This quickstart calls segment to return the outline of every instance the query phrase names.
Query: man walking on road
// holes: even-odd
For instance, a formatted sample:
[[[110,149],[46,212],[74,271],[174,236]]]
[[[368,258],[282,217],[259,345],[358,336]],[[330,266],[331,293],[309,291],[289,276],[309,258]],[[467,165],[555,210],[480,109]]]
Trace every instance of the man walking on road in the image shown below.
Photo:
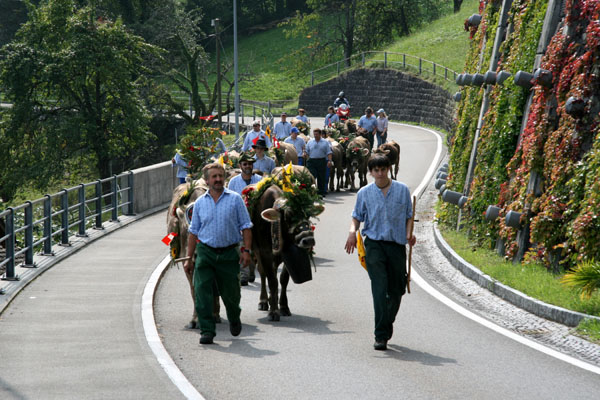
[[[250,251],[252,239],[251,229],[252,225],[247,209],[240,195],[224,187],[225,173],[223,166],[216,162],[203,167],[203,175],[209,187],[208,191],[197,199],[194,205],[191,225],[189,229],[187,259],[184,265],[187,274],[193,271],[195,305],[201,332],[200,344],[211,344],[216,333],[216,324],[212,313],[213,307],[213,281],[216,281],[219,292],[225,306],[232,336],[238,336],[242,328],[240,317],[241,310],[240,305],[241,292],[239,278],[240,264],[247,266],[251,260]],[[243,237],[244,246],[238,255],[237,246]],[[195,265],[191,265],[195,251],[197,255]]]
[[[406,244],[413,246],[417,240],[411,233],[412,219],[412,204],[408,187],[403,183],[391,180],[389,176],[390,162],[384,155],[374,155],[368,162],[368,168],[375,181],[359,190],[352,216],[349,234],[344,248],[349,255],[357,246],[357,235],[361,222],[364,222],[363,234],[366,253],[366,265],[370,280],[375,314],[375,350],[386,350],[388,340],[392,337],[394,321],[399,309],[402,296],[405,292],[407,281],[406,258]]]
[[[358,123],[358,127],[364,129],[366,137],[369,141],[370,145],[370,151],[374,150],[373,149],[374,141],[375,134],[377,130],[377,118],[373,115],[373,111],[371,107],[367,107],[365,111],[365,115],[361,116]]]
[[[318,192],[320,196],[325,196],[327,192],[327,184],[326,180],[327,168],[332,166],[332,149],[329,141],[321,138],[322,131],[318,128],[313,130],[314,139],[312,139],[307,143],[305,151],[309,157],[306,166],[317,181]]]

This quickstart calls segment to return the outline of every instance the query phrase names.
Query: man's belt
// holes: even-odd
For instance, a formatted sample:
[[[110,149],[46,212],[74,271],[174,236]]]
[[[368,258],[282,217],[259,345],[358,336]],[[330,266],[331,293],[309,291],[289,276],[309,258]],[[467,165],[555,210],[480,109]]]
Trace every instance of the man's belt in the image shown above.
[[[237,247],[238,245],[237,243],[224,247],[217,247],[219,248],[212,247],[204,243],[200,242],[199,243],[201,244],[214,252],[218,254],[221,254]]]

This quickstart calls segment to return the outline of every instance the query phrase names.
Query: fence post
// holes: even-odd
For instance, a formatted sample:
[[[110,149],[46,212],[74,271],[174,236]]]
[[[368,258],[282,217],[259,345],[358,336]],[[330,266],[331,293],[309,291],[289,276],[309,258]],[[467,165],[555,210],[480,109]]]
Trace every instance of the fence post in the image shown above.
[[[25,245],[26,249],[25,256],[25,261],[22,267],[37,267],[33,261],[33,241],[33,206],[31,201],[26,201],[25,204],[24,214],[25,220]]]
[[[43,226],[44,238],[44,244],[43,255],[54,255],[52,251],[52,212],[51,195],[45,195],[44,204],[44,222]]]
[[[130,170],[128,173],[127,182],[128,180],[128,203],[126,215],[132,216],[135,215],[134,210],[134,173]]]
[[[362,58],[361,56],[362,60],[362,67],[364,67],[366,62],[365,58],[365,54],[363,51],[361,54]]]
[[[61,230],[62,228],[61,237],[61,245],[69,245],[69,219],[68,208],[69,210],[68,201],[68,191],[63,188],[61,196],[61,206],[62,210],[61,217]]]
[[[384,52],[384,68],[387,68],[387,52]]]
[[[87,237],[86,230],[86,211],[85,207],[86,205],[85,200],[86,202],[85,195],[85,186],[83,183],[79,185],[78,194],[78,201],[79,227],[77,236],[82,237]]]
[[[436,65],[433,61],[432,63],[433,69],[433,74],[435,77],[436,73]]]
[[[272,105],[271,104],[271,100],[268,100],[268,114],[271,114],[271,109]]]
[[[423,59],[419,58],[419,74],[423,73],[422,72],[422,60]]]
[[[97,180],[95,186],[95,195],[96,197],[95,202],[96,208],[95,225],[95,229],[103,229],[102,222],[102,182],[101,180]]]
[[[113,175],[113,177],[111,180],[111,203],[112,207],[111,214],[111,221],[114,222],[118,222],[118,194],[117,175]]]
[[[406,69],[406,54],[403,53],[403,68]]]
[[[311,71],[311,86],[314,86],[314,71]]]
[[[14,227],[14,210],[11,206],[6,209],[10,212],[6,217],[6,224],[5,226],[8,237],[5,242],[6,255],[6,259],[8,259],[8,263],[6,265],[6,270],[5,275],[1,280],[15,281],[19,280],[19,277],[15,275],[14,266],[15,266],[14,253],[15,242]]]
[[[444,76],[447,81],[448,78],[448,69],[449,68],[445,67],[445,71]]]
[[[256,108],[254,104],[252,105],[253,113],[253,120],[256,120]]]
[[[339,60],[336,64],[337,71],[337,75],[341,74],[340,73],[340,63]]]

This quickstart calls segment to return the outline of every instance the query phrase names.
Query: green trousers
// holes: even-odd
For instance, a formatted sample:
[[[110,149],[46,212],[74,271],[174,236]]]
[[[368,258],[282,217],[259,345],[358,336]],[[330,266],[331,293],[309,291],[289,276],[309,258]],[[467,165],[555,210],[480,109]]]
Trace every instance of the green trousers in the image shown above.
[[[241,310],[240,305],[241,293],[239,276],[240,270],[238,249],[234,247],[223,252],[218,252],[199,242],[196,247],[196,261],[193,279],[195,294],[195,307],[197,312],[201,333],[216,335],[216,326],[213,314],[213,282],[216,282],[221,297],[226,309],[227,317],[229,322],[239,322]]]
[[[366,238],[365,243],[367,269],[370,278],[375,317],[375,327],[374,334],[376,340],[389,340],[392,335],[394,322],[400,306],[402,296],[405,292],[407,279],[406,262],[406,247],[395,242],[377,241]]]

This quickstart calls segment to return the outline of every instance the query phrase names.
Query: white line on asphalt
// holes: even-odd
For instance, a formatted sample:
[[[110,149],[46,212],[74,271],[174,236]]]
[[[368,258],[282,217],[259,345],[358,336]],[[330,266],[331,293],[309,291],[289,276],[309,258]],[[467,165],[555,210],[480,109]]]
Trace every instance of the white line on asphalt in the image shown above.
[[[451,300],[429,284],[417,273],[413,270],[411,276],[420,287],[426,292],[450,308],[473,321],[509,338],[536,350],[580,368],[584,369],[593,373],[600,374],[600,368],[596,366],[567,355],[524,337],[500,326],[468,310]],[[432,177],[436,167],[439,163],[442,152],[442,138],[438,132],[428,129],[416,126],[396,123],[398,125],[409,126],[425,130],[437,136],[438,140],[437,142],[438,146],[434,160],[431,165],[423,180],[413,193],[418,199],[427,186]]]
[[[160,280],[170,261],[170,257],[168,254],[155,269],[147,283],[144,290],[141,307],[143,326],[147,342],[159,363],[168,376],[175,385],[187,399],[206,400],[187,379],[174,362],[163,345],[158,333],[154,317],[153,302],[154,304],[154,295]]]

